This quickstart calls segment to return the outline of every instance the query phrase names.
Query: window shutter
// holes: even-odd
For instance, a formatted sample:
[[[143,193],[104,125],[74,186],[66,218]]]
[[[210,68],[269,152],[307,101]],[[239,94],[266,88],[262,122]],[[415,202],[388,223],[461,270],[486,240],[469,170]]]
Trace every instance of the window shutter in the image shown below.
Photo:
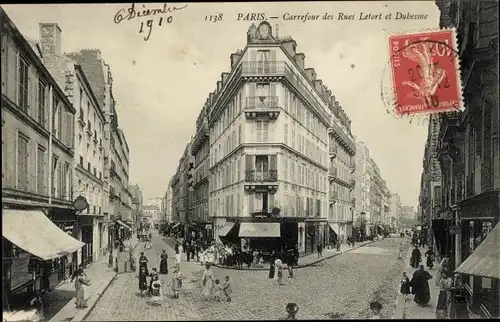
[[[277,155],[271,155],[269,156],[270,158],[270,170],[277,170]]]
[[[248,199],[249,213],[253,213],[254,211],[254,196],[255,196],[254,194],[250,194],[249,196],[248,194]]]
[[[253,170],[253,161],[254,155],[248,155],[244,156],[246,157],[246,170]]]

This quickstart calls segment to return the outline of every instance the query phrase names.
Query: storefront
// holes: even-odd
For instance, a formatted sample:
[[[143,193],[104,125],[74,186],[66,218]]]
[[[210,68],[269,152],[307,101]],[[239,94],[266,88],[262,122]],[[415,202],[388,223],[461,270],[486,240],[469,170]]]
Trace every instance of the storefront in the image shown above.
[[[305,221],[305,254],[309,254],[313,253],[317,251],[317,245],[320,243],[324,243],[324,239],[326,234],[328,234],[324,232],[328,229],[326,221],[322,219],[312,219],[306,218]]]
[[[79,255],[78,262],[83,264],[88,265],[92,263],[94,259],[93,253],[94,251],[94,216],[80,214],[76,217],[78,218],[77,222],[79,231],[78,234],[78,239],[82,241],[85,245],[83,246]]]
[[[59,227],[48,218],[42,210],[38,209],[27,210],[15,209],[2,209],[2,234],[3,292],[7,294],[7,299],[11,302],[10,306],[16,302],[17,297],[27,293],[32,294],[36,291],[55,287],[62,278],[70,274],[68,268],[72,265],[66,263],[72,261],[74,253],[84,246],[81,242],[72,237],[67,226],[66,232],[60,228],[63,224],[59,222]]]
[[[467,299],[467,303],[468,307],[471,312],[484,318],[494,318],[500,316],[500,290],[499,286],[500,278],[500,249],[499,245],[500,237],[500,224],[497,223],[493,229],[488,225],[483,222],[482,231],[478,234],[469,233],[470,246],[467,252],[471,252],[458,268],[454,271],[462,275],[462,281],[468,294]],[[479,229],[474,228],[475,231],[479,233]]]

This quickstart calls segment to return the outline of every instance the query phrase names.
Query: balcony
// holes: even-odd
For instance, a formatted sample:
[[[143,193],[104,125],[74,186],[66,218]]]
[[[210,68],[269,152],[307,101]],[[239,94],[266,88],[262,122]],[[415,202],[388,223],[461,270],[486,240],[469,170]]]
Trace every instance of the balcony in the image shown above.
[[[192,147],[191,147],[193,155],[195,155],[200,148],[202,147],[203,143],[207,142],[209,138],[210,133],[207,125],[208,121],[203,123],[203,124],[197,132],[193,141]]]
[[[338,146],[334,145],[331,145],[329,148],[329,152],[330,158],[335,158],[338,154]]]
[[[277,170],[245,170],[245,189],[255,192],[276,192],[278,185],[278,177]]]
[[[121,182],[121,178],[118,174],[115,169],[114,170],[113,168],[109,170],[110,174],[110,177],[113,178],[119,179],[117,180]]]
[[[91,136],[92,134],[92,123],[89,121],[87,125],[87,129],[86,130],[88,135]]]
[[[279,100],[277,96],[253,96],[246,98],[245,112],[245,116],[249,119],[254,119],[260,116],[266,116],[272,119],[276,119],[280,113],[279,104]]]
[[[338,200],[338,191],[330,191],[329,194],[329,202],[332,203],[336,203]]]
[[[332,122],[332,127],[328,129],[328,133],[332,135],[346,150],[349,154],[354,155],[356,151],[356,146],[354,140],[348,135],[344,129],[335,122]]]

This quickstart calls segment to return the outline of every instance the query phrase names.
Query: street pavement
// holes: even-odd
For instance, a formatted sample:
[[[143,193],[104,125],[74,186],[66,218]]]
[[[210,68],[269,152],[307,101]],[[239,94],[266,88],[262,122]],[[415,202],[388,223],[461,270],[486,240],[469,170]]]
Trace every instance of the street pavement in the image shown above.
[[[268,278],[268,271],[244,271],[221,268],[217,267],[213,269],[217,278],[222,280],[229,275],[233,291],[232,302],[207,302],[201,299],[199,282],[202,266],[198,263],[181,262],[181,269],[189,279],[184,283],[180,299],[171,299],[170,294],[170,275],[163,277],[165,298],[161,306],[151,306],[146,298],[138,297],[138,280],[135,274],[121,274],[113,281],[94,308],[87,317],[86,321],[192,320],[234,320],[281,319],[286,317],[285,307],[288,302],[296,302],[299,308],[297,319],[361,319],[370,317],[369,302],[375,300],[380,301],[384,307],[381,314],[382,318],[391,318],[394,312],[397,290],[396,285],[403,268],[403,261],[397,259],[398,248],[401,242],[410,242],[399,238],[387,238],[296,271],[293,283],[285,270],[285,285],[281,286],[274,285]],[[151,265],[148,267],[158,267],[160,251],[164,248],[173,257],[173,249],[159,236],[155,235],[153,249],[145,251]],[[170,259],[169,266],[174,262]]]

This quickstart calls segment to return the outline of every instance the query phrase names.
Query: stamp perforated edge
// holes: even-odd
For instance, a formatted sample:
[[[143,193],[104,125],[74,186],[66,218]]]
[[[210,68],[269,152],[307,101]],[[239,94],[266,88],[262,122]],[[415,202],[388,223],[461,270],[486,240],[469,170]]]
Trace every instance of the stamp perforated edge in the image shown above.
[[[389,64],[392,64],[392,56],[389,41],[390,37],[396,37],[408,35],[412,35],[446,31],[450,31],[452,35],[452,48],[455,55],[455,71],[457,79],[458,93],[459,93],[458,102],[459,107],[455,110],[451,111],[440,111],[434,112],[428,110],[416,113],[409,113],[397,114],[401,117],[403,116],[416,117],[421,116],[425,117],[429,114],[452,113],[456,111],[465,111],[462,80],[460,51],[458,47],[458,39],[456,29],[455,27],[450,28],[446,27],[447,28],[426,28],[398,33],[386,33],[387,40],[387,44],[389,44],[388,52],[389,56]],[[394,104],[396,101],[394,82],[392,71],[392,66],[389,66],[390,74],[387,81],[389,82],[388,86],[391,90],[391,98],[394,110],[398,108]]]

